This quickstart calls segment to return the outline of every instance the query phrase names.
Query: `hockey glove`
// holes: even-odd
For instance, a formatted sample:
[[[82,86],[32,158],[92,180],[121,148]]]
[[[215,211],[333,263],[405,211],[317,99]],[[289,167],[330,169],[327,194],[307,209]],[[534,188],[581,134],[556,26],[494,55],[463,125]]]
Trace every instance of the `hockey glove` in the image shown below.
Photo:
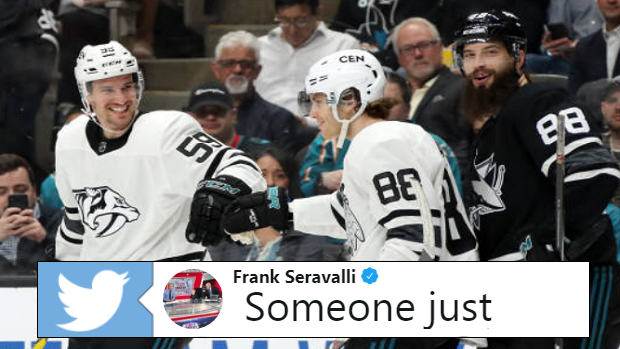
[[[229,205],[224,213],[222,223],[224,231],[229,234],[236,234],[270,226],[278,230],[285,230],[290,228],[289,223],[288,197],[285,189],[280,187],[270,187],[267,191],[246,196],[237,199]]]
[[[227,205],[231,203],[235,198],[251,193],[251,189],[239,179],[228,176],[220,176],[214,179],[208,179],[202,180],[199,184],[192,201],[189,224],[186,229],[186,238],[189,242],[196,243],[200,243],[204,246],[212,245],[218,243],[224,236],[221,229],[221,224],[222,214]]]

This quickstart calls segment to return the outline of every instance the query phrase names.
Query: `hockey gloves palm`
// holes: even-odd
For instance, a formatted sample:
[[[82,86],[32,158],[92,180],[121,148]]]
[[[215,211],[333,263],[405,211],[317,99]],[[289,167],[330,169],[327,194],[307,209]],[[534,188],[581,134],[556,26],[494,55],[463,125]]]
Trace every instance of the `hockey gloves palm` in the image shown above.
[[[212,245],[220,242],[224,236],[221,229],[221,221],[224,210],[232,201],[238,197],[251,193],[251,189],[243,182],[233,177],[227,176],[220,176],[214,179],[206,179],[200,182],[196,191],[191,205],[190,220],[186,230],[186,237],[189,242],[196,243],[201,243],[205,246]]]
[[[285,230],[290,228],[289,221],[288,199],[285,188],[275,187],[271,187],[266,191],[245,196],[237,199],[229,205],[224,214],[222,221],[224,231],[229,234],[236,234],[270,226],[278,230]]]

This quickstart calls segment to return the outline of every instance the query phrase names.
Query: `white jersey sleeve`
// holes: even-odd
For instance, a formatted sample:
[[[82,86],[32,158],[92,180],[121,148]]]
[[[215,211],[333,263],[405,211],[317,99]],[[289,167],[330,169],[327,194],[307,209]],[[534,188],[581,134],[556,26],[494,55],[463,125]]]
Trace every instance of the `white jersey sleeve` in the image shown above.
[[[315,235],[327,236],[339,239],[346,239],[343,209],[338,199],[339,194],[337,191],[328,195],[321,195],[313,197],[295,200],[290,203],[290,210],[292,211],[294,219],[294,229],[300,231]]]

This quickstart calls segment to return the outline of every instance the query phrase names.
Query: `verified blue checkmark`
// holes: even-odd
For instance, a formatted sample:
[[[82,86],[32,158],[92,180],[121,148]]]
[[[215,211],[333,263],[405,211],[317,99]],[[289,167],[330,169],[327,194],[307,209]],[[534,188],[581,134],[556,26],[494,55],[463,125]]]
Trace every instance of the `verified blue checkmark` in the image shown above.
[[[364,269],[362,275],[361,275],[363,282],[368,283],[366,284],[371,284],[377,281],[378,277],[378,272],[374,269],[369,267],[369,268]]]

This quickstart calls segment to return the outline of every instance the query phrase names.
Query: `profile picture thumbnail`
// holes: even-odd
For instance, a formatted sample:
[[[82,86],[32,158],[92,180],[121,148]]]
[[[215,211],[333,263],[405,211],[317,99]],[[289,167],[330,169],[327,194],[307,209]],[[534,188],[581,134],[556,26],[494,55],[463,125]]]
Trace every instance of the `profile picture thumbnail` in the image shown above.
[[[173,276],[164,287],[163,296],[163,303],[165,311],[172,321],[181,327],[193,329],[205,327],[211,323],[219,315],[222,305],[222,290],[216,279],[210,274],[204,271],[197,269],[189,269],[180,272]]]

